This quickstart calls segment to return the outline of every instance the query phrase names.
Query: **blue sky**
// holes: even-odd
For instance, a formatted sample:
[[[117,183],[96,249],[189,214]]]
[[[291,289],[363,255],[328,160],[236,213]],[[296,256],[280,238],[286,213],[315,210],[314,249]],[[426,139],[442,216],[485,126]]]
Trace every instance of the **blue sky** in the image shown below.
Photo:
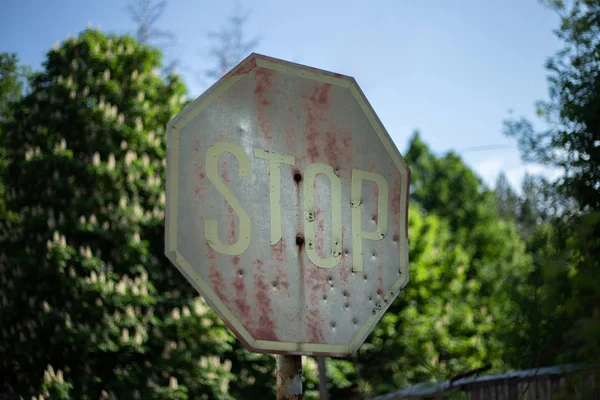
[[[441,154],[453,148],[491,186],[500,171],[504,171],[514,185],[518,184],[526,170],[551,174],[540,166],[522,165],[514,140],[502,135],[502,122],[511,108],[517,114],[533,118],[534,102],[547,96],[545,60],[559,49],[560,44],[552,32],[558,25],[558,17],[535,0],[530,0],[328,1],[246,0],[239,3],[252,12],[245,28],[249,38],[260,34],[261,40],[255,52],[349,75],[355,77],[401,151],[405,151],[409,137],[416,128],[435,152]],[[105,31],[133,34],[135,27],[125,10],[129,0],[5,0],[0,17],[0,51],[17,51],[23,63],[39,68],[46,52],[56,42],[77,34],[90,22]],[[167,57],[175,56],[181,60],[183,74],[193,97],[200,95],[212,82],[198,80],[195,73],[213,66],[206,55],[211,44],[206,33],[220,29],[232,11],[236,2],[229,0],[170,0],[159,26],[172,31],[178,37],[176,46],[167,51]],[[472,146],[512,145],[496,151],[464,151]]]

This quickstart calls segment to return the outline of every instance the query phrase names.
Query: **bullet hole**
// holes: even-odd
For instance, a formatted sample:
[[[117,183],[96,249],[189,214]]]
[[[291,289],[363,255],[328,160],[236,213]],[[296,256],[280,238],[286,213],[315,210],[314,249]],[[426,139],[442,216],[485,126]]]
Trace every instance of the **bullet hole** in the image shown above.
[[[345,303],[344,306],[347,310],[350,306],[350,304],[349,303]]]
[[[364,274],[363,277],[363,278],[366,282],[367,278],[367,274]]]
[[[358,320],[355,316],[352,320],[353,324],[356,325],[358,324]]]
[[[339,167],[336,167],[334,170],[334,174],[339,177],[340,176]]]
[[[299,183],[302,179],[302,175],[298,172],[294,173],[294,178],[295,182]]]
[[[394,235],[393,240],[395,242],[397,242],[399,240],[399,236],[398,235]]]
[[[327,296],[325,294],[323,297],[324,302],[325,301],[327,300]]]
[[[344,249],[344,254],[347,256],[349,253],[350,252],[346,249],[345,251]]]
[[[277,284],[278,282],[277,281],[273,281],[272,284],[273,288],[277,288]]]
[[[344,290],[342,294],[343,294],[344,297],[348,297],[349,295],[348,291]]]
[[[370,297],[368,298],[369,302],[372,302],[372,296],[368,296]]]
[[[331,323],[331,327],[334,328],[336,327],[336,324],[333,320]]]
[[[240,277],[243,275],[243,270],[241,269],[240,268],[237,272]]]
[[[304,244],[304,238],[301,236],[297,236],[296,239],[296,245],[300,247],[302,247]]]

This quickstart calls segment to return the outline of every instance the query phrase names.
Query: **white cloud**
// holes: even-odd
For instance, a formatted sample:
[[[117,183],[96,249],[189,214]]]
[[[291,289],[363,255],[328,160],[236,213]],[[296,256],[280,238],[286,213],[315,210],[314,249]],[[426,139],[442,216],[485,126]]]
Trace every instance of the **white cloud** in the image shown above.
[[[538,164],[525,164],[520,160],[518,156],[506,154],[505,156],[494,156],[486,158],[475,163],[473,163],[475,172],[481,177],[488,187],[493,188],[499,174],[503,172],[514,189],[518,192],[520,192],[522,181],[526,174],[535,175],[540,175],[544,176],[550,180],[554,180],[559,176],[561,171]]]

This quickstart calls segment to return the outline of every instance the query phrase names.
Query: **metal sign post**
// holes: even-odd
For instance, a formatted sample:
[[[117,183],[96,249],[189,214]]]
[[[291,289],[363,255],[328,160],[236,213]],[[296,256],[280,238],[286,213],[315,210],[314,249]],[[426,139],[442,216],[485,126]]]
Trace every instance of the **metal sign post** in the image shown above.
[[[407,226],[410,171],[384,127],[353,78],[252,53],[168,123],[165,254],[211,306],[249,351],[292,356],[278,356],[280,387],[290,397],[301,385],[299,355],[347,357],[356,352],[408,280],[408,238]]]
[[[293,355],[277,355],[276,357],[277,373],[276,371],[277,379],[277,400],[294,400],[302,398],[302,361],[301,356]]]

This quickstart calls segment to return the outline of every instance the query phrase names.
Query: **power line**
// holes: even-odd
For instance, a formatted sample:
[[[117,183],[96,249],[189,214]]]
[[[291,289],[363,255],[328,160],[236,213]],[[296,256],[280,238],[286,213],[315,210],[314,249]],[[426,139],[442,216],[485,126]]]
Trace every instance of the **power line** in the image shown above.
[[[515,150],[514,145],[504,144],[497,144],[495,145],[484,145],[467,147],[459,150],[459,151],[463,152],[478,151],[497,150],[502,149],[511,149]]]

